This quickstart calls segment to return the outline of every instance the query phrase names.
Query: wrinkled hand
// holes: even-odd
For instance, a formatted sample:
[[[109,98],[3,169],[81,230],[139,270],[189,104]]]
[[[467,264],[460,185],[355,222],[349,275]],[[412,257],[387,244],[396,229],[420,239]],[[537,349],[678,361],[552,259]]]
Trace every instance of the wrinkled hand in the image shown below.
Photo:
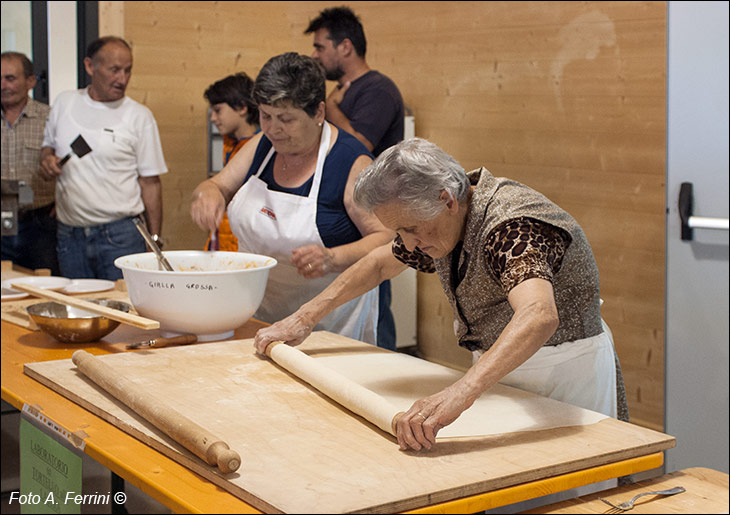
[[[297,267],[299,274],[306,278],[311,279],[318,278],[335,271],[334,260],[334,256],[332,250],[318,245],[306,245],[308,246],[298,247],[292,251],[291,263]]]
[[[295,313],[284,319],[266,328],[260,329],[256,334],[254,340],[255,351],[264,356],[266,349],[270,343],[277,341],[281,341],[289,345],[294,346],[298,345],[311,334],[315,324],[307,321],[295,312]]]
[[[348,81],[343,84],[337,87],[332,90],[327,98],[326,103],[326,108],[331,107],[337,107],[341,103],[344,97],[345,93],[349,88],[352,82]]]
[[[62,174],[62,169],[59,165],[61,159],[54,154],[48,154],[40,160],[40,174],[43,179],[47,181],[54,180]]]
[[[190,210],[192,219],[201,229],[208,231],[215,231],[219,226],[225,211],[225,200],[222,194],[214,187],[200,187],[194,192]]]
[[[415,402],[411,408],[397,420],[396,425],[397,438],[401,450],[413,449],[418,451],[423,448],[430,449],[435,442],[436,437],[440,429],[450,424],[458,418],[473,402],[468,400],[465,394],[460,391],[459,384],[455,383],[440,392]]]

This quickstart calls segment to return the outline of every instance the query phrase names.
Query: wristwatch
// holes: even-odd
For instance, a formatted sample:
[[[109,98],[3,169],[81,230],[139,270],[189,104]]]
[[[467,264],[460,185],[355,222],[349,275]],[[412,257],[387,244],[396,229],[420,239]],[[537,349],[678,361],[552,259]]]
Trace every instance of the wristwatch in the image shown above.
[[[161,236],[157,235],[159,234],[155,234],[151,236],[153,240],[157,245],[161,250],[163,248],[165,243]]]

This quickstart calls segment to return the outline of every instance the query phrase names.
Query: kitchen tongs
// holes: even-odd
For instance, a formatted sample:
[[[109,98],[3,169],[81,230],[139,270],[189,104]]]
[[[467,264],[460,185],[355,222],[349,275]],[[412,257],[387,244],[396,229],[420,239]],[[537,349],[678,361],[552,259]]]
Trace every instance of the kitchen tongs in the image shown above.
[[[167,271],[175,271],[163,254],[158,246],[150,234],[141,216],[135,216],[133,220],[138,230],[145,240],[147,244],[155,254],[162,267]]]

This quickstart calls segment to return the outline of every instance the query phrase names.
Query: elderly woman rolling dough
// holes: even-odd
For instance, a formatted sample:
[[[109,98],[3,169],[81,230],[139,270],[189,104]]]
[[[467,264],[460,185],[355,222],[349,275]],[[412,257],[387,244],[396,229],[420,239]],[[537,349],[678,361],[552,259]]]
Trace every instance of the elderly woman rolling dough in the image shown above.
[[[440,429],[452,422],[497,381],[625,420],[629,419],[621,373],[610,333],[600,317],[599,280],[595,259],[583,230],[571,216],[541,194],[515,181],[495,177],[484,168],[467,173],[455,160],[434,144],[415,137],[388,149],[361,173],[355,185],[355,201],[366,210],[372,211],[385,226],[398,234],[393,242],[376,249],[348,269],[322,293],[287,318],[258,332],[254,341],[257,352],[263,353],[270,342],[281,340],[295,346],[310,334],[317,321],[338,305],[411,266],[422,272],[437,273],[454,313],[454,325],[459,345],[473,352],[475,362],[462,378],[438,393],[417,401],[397,423],[397,435],[401,449],[431,448]]]

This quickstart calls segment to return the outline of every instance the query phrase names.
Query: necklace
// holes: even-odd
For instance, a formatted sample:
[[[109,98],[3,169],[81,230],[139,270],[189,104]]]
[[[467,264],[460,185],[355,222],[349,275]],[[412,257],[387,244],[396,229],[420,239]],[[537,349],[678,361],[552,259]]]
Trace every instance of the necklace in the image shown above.
[[[288,166],[286,157],[281,153],[282,163],[282,171],[286,172],[288,168],[301,168],[304,164],[310,160],[312,155],[313,155],[314,151],[312,150],[301,156],[299,160],[294,162],[291,166]]]
[[[282,154],[282,171],[285,172],[286,172],[288,167],[287,164],[286,159]],[[295,164],[296,167],[300,167],[303,161],[304,160],[302,160]]]

